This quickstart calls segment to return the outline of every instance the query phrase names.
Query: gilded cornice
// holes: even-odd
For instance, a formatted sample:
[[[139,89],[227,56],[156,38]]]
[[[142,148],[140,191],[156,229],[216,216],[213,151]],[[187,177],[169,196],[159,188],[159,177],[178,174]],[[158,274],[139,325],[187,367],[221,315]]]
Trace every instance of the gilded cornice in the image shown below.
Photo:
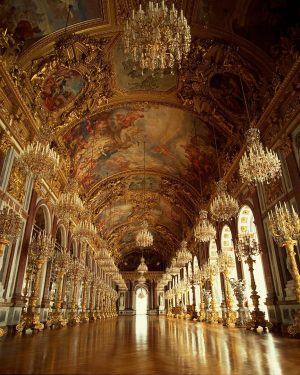
[[[138,282],[138,278],[141,276],[137,273],[139,272],[131,271],[123,271],[122,270],[121,275],[125,281],[127,280],[134,281]],[[145,274],[146,279],[150,280],[159,281],[161,278],[164,272],[162,271],[150,271]]]

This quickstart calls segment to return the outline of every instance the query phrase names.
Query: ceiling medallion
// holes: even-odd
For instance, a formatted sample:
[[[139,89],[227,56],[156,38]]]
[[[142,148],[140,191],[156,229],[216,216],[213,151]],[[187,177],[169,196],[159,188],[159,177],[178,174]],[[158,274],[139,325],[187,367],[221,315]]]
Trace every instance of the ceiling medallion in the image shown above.
[[[216,183],[217,187],[217,196],[213,200],[210,207],[210,211],[214,220],[223,220],[227,221],[236,215],[239,209],[238,201],[232,197],[227,191],[227,183],[221,179]]]
[[[133,10],[131,19],[127,20],[123,38],[125,56],[132,61],[135,68],[139,68],[142,72],[146,69],[153,72],[157,70],[164,72],[167,70],[173,72],[175,65],[180,68],[182,59],[186,57],[190,49],[191,39],[190,29],[184,16],[182,9],[179,17],[173,3],[169,10],[164,1],[160,4],[149,1],[148,8],[144,11],[141,4],[138,11]]]
[[[281,175],[281,164],[279,158],[275,152],[264,147],[260,140],[260,133],[259,129],[255,128],[250,128],[246,133],[246,138],[247,150],[242,157],[239,164],[239,171],[243,182],[247,182],[249,183],[253,182],[257,184],[258,182],[263,183],[269,183],[273,180],[278,179]]]
[[[216,230],[214,227],[207,218],[208,211],[204,210],[200,210],[199,215],[199,221],[197,225],[194,230],[195,241],[196,240],[200,242],[207,242],[215,238],[216,236]]]

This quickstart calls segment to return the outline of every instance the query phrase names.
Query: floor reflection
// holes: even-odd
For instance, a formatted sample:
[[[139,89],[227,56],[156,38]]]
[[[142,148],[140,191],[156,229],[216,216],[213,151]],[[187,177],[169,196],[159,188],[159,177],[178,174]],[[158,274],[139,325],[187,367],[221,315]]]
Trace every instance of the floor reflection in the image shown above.
[[[6,338],[0,342],[0,373],[13,374],[139,374],[147,375],[158,374],[183,374],[187,375],[224,374],[279,375],[284,374],[299,375],[300,358],[299,354],[300,344],[298,340],[278,337],[267,334],[257,334],[240,329],[227,329],[221,326],[212,326],[204,324],[139,315],[135,317],[121,317],[117,319],[87,324],[71,328],[66,328],[56,331],[45,331],[32,337],[16,337]]]

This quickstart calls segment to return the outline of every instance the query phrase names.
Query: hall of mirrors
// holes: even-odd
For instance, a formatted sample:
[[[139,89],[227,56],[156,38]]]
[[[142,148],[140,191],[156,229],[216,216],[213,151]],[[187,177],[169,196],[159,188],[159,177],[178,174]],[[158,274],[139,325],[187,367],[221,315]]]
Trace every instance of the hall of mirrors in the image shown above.
[[[300,6],[286,1],[261,9],[261,1],[251,0],[248,5],[234,0],[225,0],[222,9],[216,2],[191,0],[140,2],[133,0],[52,2],[33,0],[20,5],[17,0],[0,4],[1,23],[0,28],[0,364],[0,369],[7,373],[114,373],[107,359],[115,352],[115,373],[131,374],[135,366],[144,373],[209,373],[212,358],[218,357],[218,373],[291,373],[299,367],[300,307],[299,213],[300,203],[299,18]],[[56,348],[60,340],[73,353],[68,361]],[[41,367],[36,347],[48,361]],[[84,361],[94,364],[83,368]],[[167,356],[174,362],[165,364]]]

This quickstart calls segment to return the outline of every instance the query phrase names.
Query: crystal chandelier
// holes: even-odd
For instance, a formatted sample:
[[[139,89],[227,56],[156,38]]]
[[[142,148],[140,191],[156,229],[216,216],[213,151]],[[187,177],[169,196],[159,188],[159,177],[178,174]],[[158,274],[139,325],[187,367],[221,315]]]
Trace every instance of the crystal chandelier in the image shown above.
[[[48,180],[54,178],[56,172],[59,166],[59,156],[50,146],[49,140],[51,137],[52,129],[47,124],[40,129],[38,139],[27,145],[21,152],[19,156],[19,162],[28,172],[32,174],[35,180],[47,179]]]
[[[13,209],[6,207],[4,207],[0,212],[0,258],[6,246],[12,241],[16,239],[19,235],[21,230],[22,222],[20,217]]]
[[[144,220],[142,224],[142,228],[138,233],[136,237],[136,242],[137,246],[142,247],[148,247],[153,245],[153,237],[149,230],[148,229],[148,224],[146,220]]]
[[[182,240],[180,249],[178,250],[176,258],[177,258],[177,263],[179,267],[184,267],[186,263],[192,261],[192,256],[191,252],[187,249],[187,241],[183,241]]]
[[[172,258],[171,263],[170,270],[169,268],[169,273],[174,276],[180,273],[180,268],[178,267],[176,258]]]
[[[285,202],[282,206],[280,202],[279,206],[276,205],[274,212],[268,213],[269,220],[269,224],[272,235],[280,247],[287,241],[291,240],[295,240],[299,238],[300,232],[300,220],[298,215],[295,211],[292,205],[292,213],[287,207]]]
[[[142,73],[144,69],[148,69],[152,71],[159,70],[163,72],[168,69],[172,71],[175,66],[180,67],[182,59],[186,57],[190,49],[191,39],[190,28],[187,24],[187,20],[183,15],[182,9],[179,15],[173,4],[171,9],[168,9],[163,0],[160,6],[150,1],[147,10],[143,11],[141,4],[137,13],[133,10],[131,19],[127,20],[123,38],[124,44],[124,52],[126,57],[131,60],[135,68],[141,69]]]
[[[141,229],[138,233],[136,237],[136,242],[137,246],[142,247],[148,247],[153,245],[153,237],[149,230],[148,229],[148,224],[146,220],[143,220]],[[143,171],[144,169],[143,178],[143,198],[144,210],[143,215],[145,218],[145,207],[146,203],[145,192],[145,140],[144,143],[144,162]]]
[[[199,215],[199,221],[197,225],[194,230],[195,241],[196,239],[200,242],[207,242],[215,238],[216,236],[216,231],[214,227],[209,221],[207,218],[207,214],[208,214],[206,210],[200,210]]]
[[[83,203],[81,199],[78,194],[78,185],[75,179],[71,179],[67,185],[64,192],[60,194],[57,201],[55,209],[57,215],[60,219],[65,220],[69,220],[74,217],[78,217],[78,215],[82,212],[84,208]]]
[[[80,221],[79,224],[76,225],[73,232],[73,237],[79,239],[81,239],[82,241],[86,240],[85,241],[93,240],[97,233],[97,229],[96,228],[92,222],[87,220],[82,220],[84,221]]]
[[[142,275],[147,272],[148,272],[148,268],[145,262],[145,260],[143,256],[141,258],[141,262],[137,268],[137,272]]]
[[[258,182],[265,183],[263,182],[269,183],[273,180],[278,179],[281,175],[281,164],[279,158],[275,152],[264,147],[260,141],[260,133],[259,129],[255,128],[250,128],[246,133],[246,138],[247,150],[242,157],[239,163],[239,172],[241,176],[243,182],[253,182],[257,184]]]
[[[237,200],[232,197],[227,191],[227,185],[225,181],[221,179],[221,180],[216,183],[217,187],[217,195],[214,199],[211,204],[210,209],[212,216],[215,220],[229,220],[237,214],[239,207]]]

